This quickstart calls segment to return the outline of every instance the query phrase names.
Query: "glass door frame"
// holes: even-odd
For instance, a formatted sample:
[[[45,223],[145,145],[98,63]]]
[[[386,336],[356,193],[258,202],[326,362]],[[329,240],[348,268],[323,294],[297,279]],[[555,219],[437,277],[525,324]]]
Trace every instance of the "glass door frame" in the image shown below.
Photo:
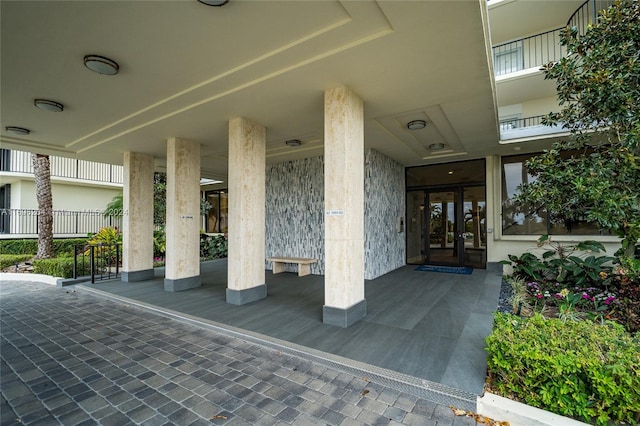
[[[463,237],[464,229],[463,187],[459,185],[450,185],[441,187],[430,187],[424,190],[425,200],[425,206],[429,206],[429,214],[430,212],[431,202],[430,198],[431,194],[453,192],[453,218],[454,222],[453,237],[453,249],[453,254],[451,263],[445,260],[436,260],[432,258],[431,235],[431,214],[426,215],[424,234],[428,237],[425,240],[425,249],[426,263],[447,266],[462,266],[464,262],[464,241]],[[447,239],[444,249],[452,249],[447,247],[448,242],[448,230],[444,230],[443,238]],[[448,225],[448,211],[441,214],[446,215]]]
[[[421,250],[423,254],[422,259],[419,263],[411,262],[407,259],[407,264],[430,264],[446,266],[465,266],[466,262],[465,227],[465,191],[469,188],[475,188],[482,187],[484,190],[484,203],[486,212],[486,186],[484,182],[476,182],[472,183],[456,184],[422,187],[423,188],[414,188],[407,190],[407,197],[409,197],[409,192],[423,192],[423,198],[424,214],[422,224],[423,228],[417,231],[422,236],[422,245]],[[455,256],[451,256],[455,261],[450,262],[432,259],[431,254],[431,233],[430,194],[440,192],[454,192],[454,215],[455,225],[454,236]],[[482,227],[479,222],[479,230],[481,234],[478,237],[482,243]],[[485,222],[484,237],[486,241],[486,218],[484,218]],[[486,267],[486,260],[482,260],[482,267]],[[484,259],[486,259],[486,252],[487,248],[485,243],[484,248],[485,252]],[[408,216],[411,213],[407,211]],[[479,267],[477,264],[473,267]],[[406,242],[408,247],[409,241]]]

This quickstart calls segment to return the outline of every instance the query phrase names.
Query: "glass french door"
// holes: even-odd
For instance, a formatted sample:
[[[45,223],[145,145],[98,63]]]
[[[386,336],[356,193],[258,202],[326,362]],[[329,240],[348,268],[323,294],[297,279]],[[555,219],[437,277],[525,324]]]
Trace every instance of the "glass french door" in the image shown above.
[[[483,269],[486,265],[486,238],[485,187],[481,186],[453,187],[411,191],[407,193],[407,263],[455,266],[469,266]]]
[[[428,234],[428,239],[426,247],[426,262],[429,264],[442,265],[460,265],[462,256],[461,250],[463,246],[463,238],[461,225],[460,193],[459,189],[450,189],[452,190],[432,191],[426,191],[425,210],[428,208],[427,219],[426,223]]]

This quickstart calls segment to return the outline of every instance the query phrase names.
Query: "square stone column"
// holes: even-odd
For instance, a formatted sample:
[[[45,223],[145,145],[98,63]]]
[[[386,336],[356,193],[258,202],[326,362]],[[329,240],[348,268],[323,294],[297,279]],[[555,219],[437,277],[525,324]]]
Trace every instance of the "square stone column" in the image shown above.
[[[325,304],[323,308],[323,323],[347,327],[367,315],[364,291],[364,110],[362,100],[347,87],[339,87],[325,91],[324,116],[325,176]]]
[[[121,279],[124,283],[151,279],[154,277],[153,266],[153,182],[154,165],[152,156],[133,152],[124,152],[124,160],[123,215],[123,252],[122,257],[123,262]]]
[[[266,130],[264,126],[241,117],[229,120],[229,196],[228,283],[226,298],[227,303],[239,305],[249,303],[266,297],[267,291],[265,277],[265,212]]]
[[[201,286],[200,267],[200,159],[200,144],[176,138],[170,138],[167,143],[166,229],[166,253],[164,291],[179,291]]]

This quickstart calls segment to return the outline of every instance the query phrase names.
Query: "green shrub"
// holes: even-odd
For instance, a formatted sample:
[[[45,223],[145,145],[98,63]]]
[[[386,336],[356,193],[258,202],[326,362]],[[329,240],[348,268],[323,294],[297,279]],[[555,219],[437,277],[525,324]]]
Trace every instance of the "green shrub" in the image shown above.
[[[227,257],[228,247],[228,242],[226,236],[222,235],[215,235],[211,236],[204,234],[200,234],[200,256],[201,260],[209,260]]]
[[[60,258],[42,259],[34,259],[33,263],[34,269],[34,273],[48,275],[55,277],[68,278],[73,278],[73,269],[74,261],[73,257],[58,257]],[[83,264],[83,256],[78,256],[77,266],[78,268],[77,276],[87,276],[90,272],[90,264],[88,256],[85,258]]]
[[[11,254],[18,255],[18,254],[35,256],[37,252],[37,239],[19,239],[15,240],[0,240],[0,253],[5,254]],[[68,239],[55,239],[53,242],[54,253],[59,257],[72,256],[74,245],[85,244],[87,239],[85,238],[72,238]]]
[[[24,254],[0,254],[0,269],[4,269],[14,265],[31,259],[34,255]]]
[[[509,314],[496,313],[494,331],[486,340],[487,345],[490,389],[498,394],[562,415],[601,425],[613,422],[635,423],[634,417],[640,413],[640,338],[628,335],[620,325],[613,323],[599,325],[589,321],[562,321],[558,319],[544,319],[540,314],[529,318],[523,318]]]

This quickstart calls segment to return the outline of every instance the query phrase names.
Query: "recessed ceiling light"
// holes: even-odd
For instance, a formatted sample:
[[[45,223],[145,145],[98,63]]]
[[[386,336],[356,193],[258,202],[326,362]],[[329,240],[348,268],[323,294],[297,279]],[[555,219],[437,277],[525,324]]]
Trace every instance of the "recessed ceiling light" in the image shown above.
[[[6,126],[5,129],[6,132],[13,135],[22,136],[30,134],[30,130],[25,128],[13,126]]]
[[[219,7],[224,5],[228,3],[229,0],[199,0],[197,1],[201,3],[210,6],[214,6]]]
[[[55,112],[60,112],[64,110],[64,106],[60,103],[51,100],[41,99],[35,99],[34,101],[34,105],[38,108],[44,110]]]
[[[432,150],[440,150],[444,148],[446,146],[442,143],[433,143],[429,145],[429,149]]]
[[[414,120],[407,123],[407,128],[411,130],[418,130],[422,129],[426,127],[426,121],[424,120]]]
[[[452,171],[448,171],[448,174],[451,175],[455,172]]]
[[[108,58],[102,56],[96,55],[86,55],[84,58],[84,65],[89,69],[97,73],[105,75],[116,75],[119,71],[119,65],[114,61]]]
[[[293,139],[285,141],[285,144],[292,147],[300,146],[302,143],[300,140],[296,139]]]

